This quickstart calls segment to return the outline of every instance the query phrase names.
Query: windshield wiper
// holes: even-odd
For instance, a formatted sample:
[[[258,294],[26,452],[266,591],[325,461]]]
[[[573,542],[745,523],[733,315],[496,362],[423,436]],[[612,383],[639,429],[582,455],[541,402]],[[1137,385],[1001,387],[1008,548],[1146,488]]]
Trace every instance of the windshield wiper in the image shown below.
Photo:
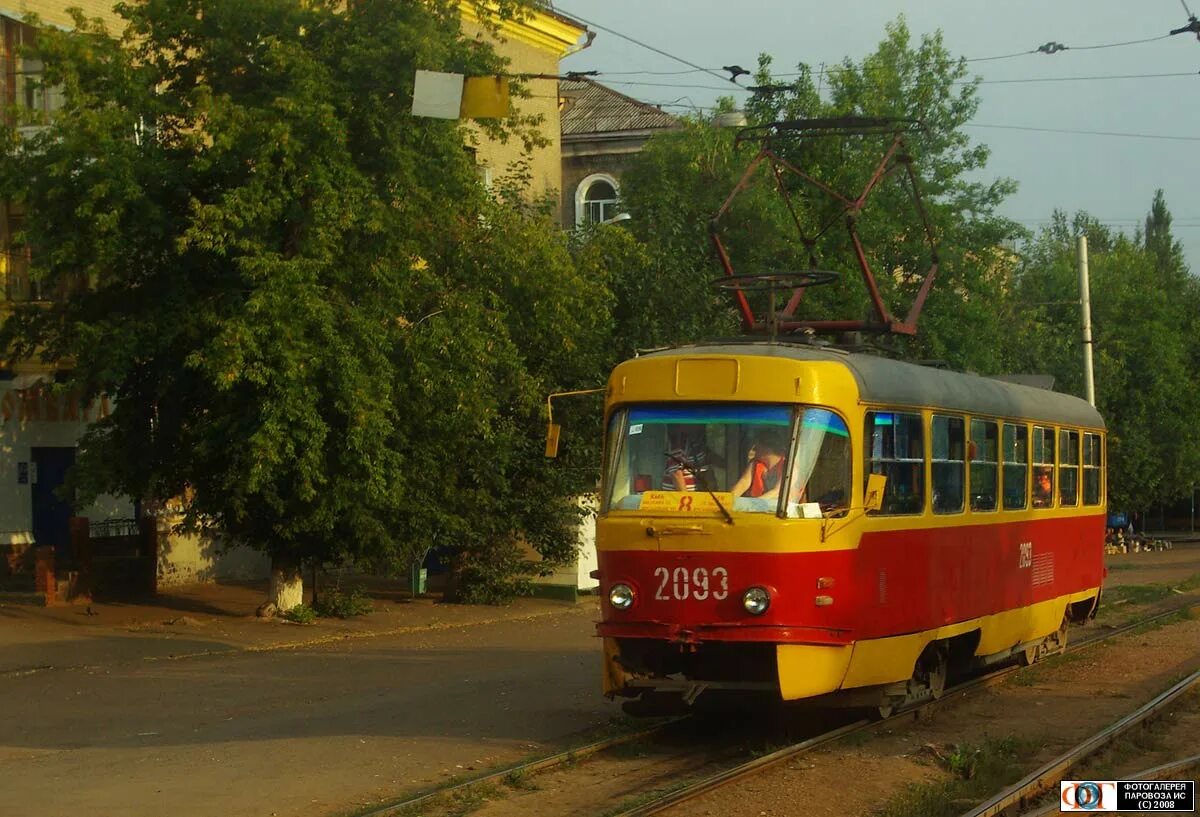
[[[692,476],[698,487],[701,483],[701,479],[700,472],[696,470],[694,466],[684,459],[669,451],[664,454]],[[734,519],[730,513],[721,502],[714,491],[710,489],[704,489],[710,496],[729,525],[734,525]]]

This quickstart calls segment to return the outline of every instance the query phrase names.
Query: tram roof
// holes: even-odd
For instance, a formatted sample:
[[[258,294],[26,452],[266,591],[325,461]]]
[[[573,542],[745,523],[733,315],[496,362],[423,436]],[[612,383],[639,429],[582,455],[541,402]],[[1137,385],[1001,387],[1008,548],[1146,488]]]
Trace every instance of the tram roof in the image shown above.
[[[643,356],[683,356],[701,351],[706,354],[751,355],[805,361],[828,361],[844,363],[856,379],[863,401],[900,406],[926,407],[933,406],[975,414],[1034,420],[1094,428],[1106,428],[1104,420],[1095,408],[1082,399],[1066,394],[970,374],[924,366],[867,354],[783,342],[771,343],[759,341],[743,343],[712,343],[683,346],[651,352]]]

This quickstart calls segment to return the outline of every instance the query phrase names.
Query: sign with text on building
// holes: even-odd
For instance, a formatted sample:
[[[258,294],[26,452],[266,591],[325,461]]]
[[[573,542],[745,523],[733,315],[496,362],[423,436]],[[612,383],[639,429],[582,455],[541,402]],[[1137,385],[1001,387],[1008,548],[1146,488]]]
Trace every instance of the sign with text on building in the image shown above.
[[[1061,781],[1060,786],[1060,812],[1092,812],[1096,813],[1113,812],[1165,812],[1186,813],[1195,811],[1195,781],[1138,780],[1134,781]]]

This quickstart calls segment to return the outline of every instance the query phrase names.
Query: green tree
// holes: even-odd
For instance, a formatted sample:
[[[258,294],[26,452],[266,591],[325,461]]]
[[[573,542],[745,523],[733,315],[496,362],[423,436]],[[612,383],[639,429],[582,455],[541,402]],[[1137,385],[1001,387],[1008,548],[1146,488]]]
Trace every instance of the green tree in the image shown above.
[[[764,89],[745,105],[751,124],[802,118],[845,117],[893,117],[922,123],[906,137],[939,247],[940,272],[922,317],[919,338],[898,348],[911,357],[945,359],[957,367],[998,371],[1002,321],[995,305],[1002,297],[1013,262],[1002,246],[1022,231],[994,210],[1015,187],[1007,178],[985,183],[972,179],[986,164],[988,148],[972,143],[963,129],[978,107],[977,88],[963,60],[951,57],[938,33],[914,43],[902,19],[890,25],[876,51],[859,62],[848,60],[821,73],[801,63],[796,78],[784,84],[773,79],[770,57],[761,57],[755,84]],[[679,131],[653,138],[622,183],[634,231],[654,257],[677,271],[668,288],[672,301],[658,309],[664,323],[677,326],[728,324],[728,313],[709,307],[709,280],[719,272],[707,239],[708,223],[747,166],[757,145],[735,145],[734,135],[698,118]],[[841,220],[816,240],[811,257],[765,166],[720,222],[737,272],[809,269],[810,265],[843,273],[837,283],[809,290],[798,314],[805,318],[865,318],[870,303]],[[919,220],[900,176],[881,185],[858,220],[858,228],[886,302],[902,319],[931,260]],[[772,144],[780,156],[840,191],[857,194],[890,143],[890,135],[812,139],[779,138]],[[834,216],[828,200],[786,173],[782,178],[810,235]]]
[[[23,141],[10,129],[0,167],[4,194],[23,209],[37,276],[62,296],[50,307],[21,310],[6,324],[5,339],[18,355],[70,360],[72,384],[114,397],[115,411],[84,437],[76,479],[84,496],[104,490],[156,501],[184,498],[186,524],[265,550],[294,589],[300,562],[355,558],[399,565],[432,543],[452,549],[461,575],[504,586],[523,565],[514,555],[518,533],[551,558],[569,552],[567,497],[587,483],[568,468],[547,469],[539,457],[544,393],[598,379],[593,334],[606,334],[605,315],[583,307],[604,298],[603,287],[575,275],[566,241],[531,214],[513,213],[489,201],[478,183],[458,124],[410,116],[414,70],[424,66],[477,75],[501,72],[504,63],[485,45],[462,36],[455,2],[294,3],[290,0],[146,0],[117,6],[129,28],[119,37],[79,15],[71,33],[43,27],[38,42],[48,84],[61,86],[66,104],[45,133]],[[483,122],[489,133],[536,137],[525,122]],[[522,14],[521,2],[504,0],[495,14]]]
[[[1143,510],[1187,495],[1200,462],[1200,409],[1190,397],[1197,384],[1196,314],[1200,306],[1200,290],[1184,264],[1178,243],[1170,233],[1170,215],[1160,191],[1153,202],[1145,236],[1114,233],[1083,212],[1071,219],[1057,211],[1050,225],[1028,246],[1016,281],[1008,327],[1018,342],[1007,346],[1011,370],[1054,375],[1057,390],[1083,396],[1076,234],[1088,235],[1095,379],[1097,406],[1109,427],[1109,502],[1114,509]]]

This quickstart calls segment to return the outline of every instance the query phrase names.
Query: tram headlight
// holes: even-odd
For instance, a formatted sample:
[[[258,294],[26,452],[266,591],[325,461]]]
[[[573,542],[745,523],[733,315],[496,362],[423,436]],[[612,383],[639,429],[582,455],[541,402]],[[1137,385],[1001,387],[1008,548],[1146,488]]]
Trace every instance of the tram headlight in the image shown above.
[[[768,609],[771,602],[771,593],[765,588],[756,586],[750,588],[743,594],[742,601],[744,609],[752,615],[763,615]]]
[[[611,586],[608,596],[610,604],[617,610],[626,610],[633,606],[634,600],[634,594],[633,590],[629,585],[622,583],[618,583]]]

